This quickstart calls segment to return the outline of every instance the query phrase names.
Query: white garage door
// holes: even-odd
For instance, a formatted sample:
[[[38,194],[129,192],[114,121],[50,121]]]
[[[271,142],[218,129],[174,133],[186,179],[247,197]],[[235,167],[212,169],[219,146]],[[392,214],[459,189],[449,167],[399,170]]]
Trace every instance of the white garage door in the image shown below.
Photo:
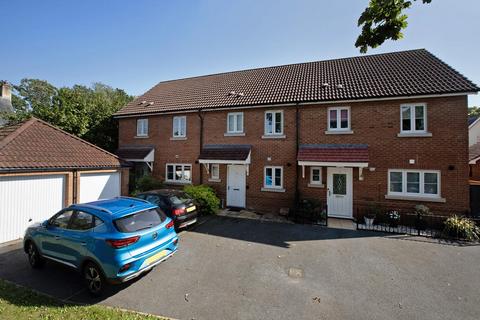
[[[80,203],[84,203],[94,201],[101,199],[106,199],[118,196],[120,196],[120,174],[117,172],[111,172],[107,173],[80,173]]]
[[[64,207],[66,179],[66,175],[42,175],[40,176],[22,176],[0,177],[0,243],[18,239],[23,237],[25,230],[31,223],[44,221],[52,216]]]

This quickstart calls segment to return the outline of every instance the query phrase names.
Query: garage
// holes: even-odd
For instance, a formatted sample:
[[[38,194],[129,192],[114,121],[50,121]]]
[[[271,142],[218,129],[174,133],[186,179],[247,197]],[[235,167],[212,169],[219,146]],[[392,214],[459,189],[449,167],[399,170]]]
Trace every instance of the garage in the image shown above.
[[[0,176],[0,193],[1,197],[0,206],[0,224],[1,228],[0,237],[0,243],[10,241],[21,238],[29,224],[33,222],[42,221],[47,219],[64,207],[65,201],[66,175],[41,175],[39,176],[8,176],[4,177]]]
[[[90,202],[101,199],[105,199],[120,196],[121,192],[120,176],[119,172],[99,172],[94,173],[80,173],[80,203]]]
[[[94,201],[100,199],[115,197],[124,194],[128,194],[128,174],[129,170],[118,157],[111,153],[36,118],[31,118],[18,123],[0,126],[0,244],[16,240],[23,237],[25,230],[30,224],[46,220],[61,209],[74,203]]]

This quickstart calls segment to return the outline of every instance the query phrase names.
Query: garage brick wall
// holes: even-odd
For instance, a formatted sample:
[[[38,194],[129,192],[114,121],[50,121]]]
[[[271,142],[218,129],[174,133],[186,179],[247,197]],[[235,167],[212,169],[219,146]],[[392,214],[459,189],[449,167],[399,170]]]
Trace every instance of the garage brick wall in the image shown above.
[[[441,196],[446,199],[446,203],[424,203],[435,212],[444,214],[453,212],[462,213],[469,209],[468,163],[467,96],[453,97],[331,104],[303,105],[299,107],[299,144],[349,143],[369,145],[370,160],[369,167],[373,167],[376,171],[363,170],[364,180],[359,182],[358,169],[354,168],[353,185],[354,208],[373,201],[386,205],[412,207],[419,202],[392,200],[387,200],[387,169],[418,169],[441,170]],[[296,142],[295,107],[276,107],[235,110],[244,112],[244,126],[245,136],[237,137],[225,136],[228,111],[214,111],[204,112],[204,144],[252,144],[250,172],[247,181],[247,207],[255,210],[277,212],[282,207],[294,206],[296,180],[298,175],[299,197],[326,199],[326,188],[308,188],[310,169],[305,167],[305,179],[301,178],[301,168],[296,165]],[[200,170],[203,170],[203,182],[215,188],[221,198],[226,199],[226,165],[220,165],[221,182],[209,182],[206,170],[197,163],[200,147],[200,119],[197,113],[184,113],[187,118],[187,140],[171,140],[173,115],[149,116],[149,137],[136,139],[136,118],[119,118],[119,146],[136,145],[155,145],[154,177],[165,180],[165,163],[190,163],[193,167],[193,184],[200,184]],[[400,103],[427,103],[427,128],[433,137],[410,138],[396,137],[400,130]],[[351,127],[353,134],[327,135],[327,108],[336,106],[351,106]],[[265,110],[284,110],[284,139],[261,139],[264,132],[264,114]],[[264,166],[284,166],[284,193],[262,191]],[[323,168],[322,180],[326,184],[326,168]],[[409,164],[409,159],[415,159],[415,165]]]

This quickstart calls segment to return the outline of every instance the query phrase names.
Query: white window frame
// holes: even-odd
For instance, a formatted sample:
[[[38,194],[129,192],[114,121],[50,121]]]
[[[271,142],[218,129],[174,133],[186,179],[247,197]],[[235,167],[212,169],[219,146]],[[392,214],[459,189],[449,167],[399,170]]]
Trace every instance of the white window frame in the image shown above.
[[[313,185],[322,185],[322,167],[310,167],[310,184]],[[319,181],[314,181],[313,178],[313,171],[315,170],[319,170]]]
[[[219,180],[220,178],[220,165],[218,164],[211,164],[210,167],[210,179],[213,180]],[[217,172],[215,176],[214,172],[214,168],[216,168]]]
[[[400,132],[408,134],[409,133],[427,133],[427,107],[426,103],[410,103],[408,104],[401,104],[400,107]],[[415,107],[416,107],[419,106],[423,107],[424,123],[424,129],[422,130],[416,130],[415,127],[415,119],[416,121],[415,112]],[[403,114],[402,110],[406,107],[410,107],[410,130],[404,130],[403,127]]]
[[[186,116],[175,116],[173,117],[172,128],[172,136],[175,138],[185,138],[187,134],[187,121]],[[175,128],[175,124],[178,120],[178,122],[179,127],[182,123],[182,120],[184,124],[183,133],[183,134],[180,126],[180,134],[176,135]]]
[[[422,170],[400,169],[388,169],[388,195],[399,196],[403,196],[425,198],[441,198],[441,171],[437,170]],[[425,173],[433,173],[437,174],[437,194],[425,193],[424,189],[425,185],[425,178],[424,180]],[[390,176],[391,172],[402,172],[402,192],[394,192],[390,191]],[[407,173],[419,173],[419,193],[407,192]]]
[[[264,171],[263,184],[265,189],[283,189],[284,180],[283,182],[284,177],[283,166],[266,166],[264,167]],[[266,179],[267,173],[266,175],[267,169],[272,169],[272,185],[270,186],[266,184]],[[280,185],[275,185],[275,171],[276,169],[280,169]]]
[[[227,133],[232,134],[237,134],[244,133],[244,113],[242,112],[233,112],[227,114]],[[241,120],[242,126],[240,130],[239,129],[237,126],[237,123],[238,117],[241,117],[242,121]],[[229,120],[231,116],[234,117],[234,128],[230,128],[230,122]]]
[[[190,184],[192,183],[193,173],[193,167],[191,164],[185,163],[167,163],[165,166],[165,180],[166,182],[177,183],[186,184]],[[184,176],[185,166],[189,166],[190,168],[190,180],[186,180],[182,179],[178,180],[176,178],[175,171],[175,167],[177,166],[182,166],[182,177]],[[169,179],[168,176],[168,168],[169,166],[173,166],[173,179]]]
[[[341,107],[329,107],[327,110],[328,114],[327,115],[327,131],[331,132],[344,131],[351,131],[351,108],[347,106],[343,106]],[[341,128],[341,111],[343,110],[347,110],[348,116],[348,127],[346,128]],[[331,128],[330,125],[330,112],[334,109],[337,113],[337,118],[336,122],[337,124],[337,128]]]
[[[282,136],[284,133],[284,114],[283,110],[266,110],[264,114],[264,135],[267,136]],[[281,115],[281,132],[276,132],[276,123],[275,118],[278,113],[282,114]],[[268,114],[271,113],[272,115],[272,133],[267,132],[267,114]]]
[[[144,137],[148,136],[148,118],[138,118],[136,122],[136,136],[139,137]]]

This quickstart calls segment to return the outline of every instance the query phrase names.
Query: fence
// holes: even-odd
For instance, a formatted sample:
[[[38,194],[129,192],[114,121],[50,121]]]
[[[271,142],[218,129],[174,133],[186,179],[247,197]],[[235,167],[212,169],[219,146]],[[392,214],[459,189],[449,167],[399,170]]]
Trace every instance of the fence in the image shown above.
[[[446,219],[450,216],[442,215],[420,214],[405,210],[393,210],[390,208],[377,208],[374,210],[367,208],[357,208],[355,214],[355,218],[357,230],[364,230],[413,235],[420,236],[435,237],[444,236],[443,232]],[[480,226],[480,219],[469,217],[479,226]]]

